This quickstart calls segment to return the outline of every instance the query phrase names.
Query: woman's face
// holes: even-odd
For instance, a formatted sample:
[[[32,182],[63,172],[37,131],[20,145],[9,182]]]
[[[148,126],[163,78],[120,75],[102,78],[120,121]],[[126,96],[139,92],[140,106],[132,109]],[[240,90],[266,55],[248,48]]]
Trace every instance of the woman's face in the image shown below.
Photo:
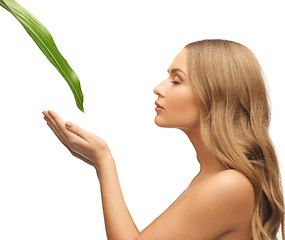
[[[158,95],[157,102],[165,109],[161,110],[156,110],[157,114],[155,118],[155,124],[161,127],[177,128],[182,129],[193,129],[199,125],[199,111],[198,107],[193,91],[188,78],[187,59],[187,49],[183,48],[178,54],[173,61],[168,70],[169,74],[169,77],[154,88],[154,93]],[[173,83],[173,81],[177,81],[177,83]]]

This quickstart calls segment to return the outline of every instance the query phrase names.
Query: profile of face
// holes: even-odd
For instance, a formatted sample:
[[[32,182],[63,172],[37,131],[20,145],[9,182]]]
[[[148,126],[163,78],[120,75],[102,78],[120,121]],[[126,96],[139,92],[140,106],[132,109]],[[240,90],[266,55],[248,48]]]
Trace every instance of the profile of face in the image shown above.
[[[183,48],[178,54],[173,61],[168,69],[169,77],[154,88],[154,92],[158,97],[157,101],[164,109],[156,111],[155,123],[157,126],[171,128],[177,128],[182,130],[189,129],[193,129],[199,126],[199,111],[196,99],[192,88],[189,79],[189,74],[187,66],[187,49]]]

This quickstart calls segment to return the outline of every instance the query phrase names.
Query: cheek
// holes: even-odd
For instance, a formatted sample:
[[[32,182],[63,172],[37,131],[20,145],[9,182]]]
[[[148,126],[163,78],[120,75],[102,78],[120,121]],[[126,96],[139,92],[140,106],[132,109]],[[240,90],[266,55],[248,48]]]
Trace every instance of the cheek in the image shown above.
[[[183,91],[184,90],[173,92],[171,95],[167,96],[167,102],[166,104],[168,112],[171,116],[171,118],[181,123],[193,123],[199,120],[199,111],[197,103],[195,98],[192,92],[191,93],[188,89]]]

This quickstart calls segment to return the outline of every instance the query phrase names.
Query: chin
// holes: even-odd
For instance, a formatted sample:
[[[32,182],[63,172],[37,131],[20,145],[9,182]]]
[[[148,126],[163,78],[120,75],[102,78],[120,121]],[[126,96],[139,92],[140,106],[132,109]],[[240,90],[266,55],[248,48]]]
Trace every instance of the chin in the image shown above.
[[[167,128],[177,128],[177,126],[176,125],[172,125],[164,121],[161,121],[156,118],[155,117],[154,121],[157,126]]]
[[[168,127],[167,124],[162,121],[157,120],[157,118],[155,118],[154,121],[157,126],[162,127]]]

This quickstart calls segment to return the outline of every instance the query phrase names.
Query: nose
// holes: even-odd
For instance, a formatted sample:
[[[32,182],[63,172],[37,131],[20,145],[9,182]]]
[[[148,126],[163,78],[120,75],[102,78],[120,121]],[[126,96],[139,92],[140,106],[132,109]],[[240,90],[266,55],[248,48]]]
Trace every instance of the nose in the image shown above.
[[[154,92],[157,96],[158,94],[157,87],[154,88]]]
[[[167,84],[167,79],[163,81],[158,84],[154,89],[155,90],[153,90],[156,95],[163,97],[165,97],[167,89],[167,85],[166,82]]]
[[[158,88],[160,84],[153,89],[155,90],[153,90],[156,95],[161,95],[160,92],[160,90]]]

